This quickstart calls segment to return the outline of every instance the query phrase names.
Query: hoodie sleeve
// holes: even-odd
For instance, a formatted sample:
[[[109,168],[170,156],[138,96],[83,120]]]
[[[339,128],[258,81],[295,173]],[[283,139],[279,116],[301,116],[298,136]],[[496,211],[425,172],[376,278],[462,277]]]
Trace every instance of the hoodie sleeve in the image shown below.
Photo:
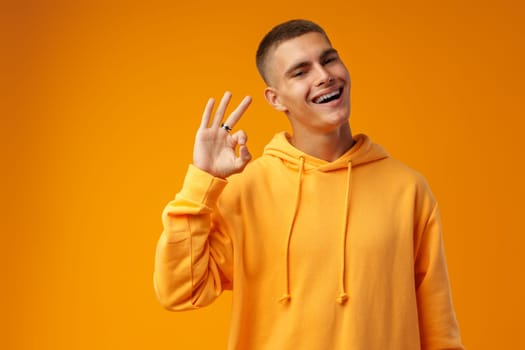
[[[438,205],[434,204],[416,239],[415,274],[421,344],[423,350],[464,350],[461,340],[457,320],[453,306],[442,237],[442,229]]]
[[[182,189],[163,211],[163,231],[158,241],[155,258],[154,277],[154,287],[158,300],[166,309],[174,311],[192,309],[208,305],[218,297],[224,289],[232,289],[233,261],[232,241],[212,220],[212,214],[216,209],[216,202],[227,182],[190,165],[184,181]]]

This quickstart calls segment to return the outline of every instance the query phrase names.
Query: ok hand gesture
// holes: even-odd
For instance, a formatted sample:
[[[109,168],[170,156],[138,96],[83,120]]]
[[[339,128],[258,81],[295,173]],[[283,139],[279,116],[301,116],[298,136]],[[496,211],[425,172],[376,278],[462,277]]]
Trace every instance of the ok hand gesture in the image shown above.
[[[233,174],[241,172],[249,162],[251,156],[246,145],[247,140],[247,136],[245,132],[241,130],[230,135],[231,130],[239,120],[248,107],[251,102],[251,97],[246,96],[232,113],[222,122],[227,106],[231,99],[231,93],[226,92],[221,100],[213,118],[210,123],[211,116],[215,101],[211,98],[209,99],[202,116],[201,123],[196,135],[193,158],[193,164],[197,167],[216,177],[225,178]],[[235,149],[238,147],[238,155]]]

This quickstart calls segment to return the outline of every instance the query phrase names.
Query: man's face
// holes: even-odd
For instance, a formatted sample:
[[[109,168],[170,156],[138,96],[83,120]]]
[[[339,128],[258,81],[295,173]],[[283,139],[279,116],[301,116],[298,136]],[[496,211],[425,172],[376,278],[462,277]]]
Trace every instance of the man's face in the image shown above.
[[[286,41],[280,44],[269,54],[266,68],[270,85],[265,91],[266,98],[275,108],[286,113],[291,122],[294,133],[300,132],[315,133],[329,133],[346,124],[350,113],[350,79],[348,71],[335,50],[322,33],[312,32]]]

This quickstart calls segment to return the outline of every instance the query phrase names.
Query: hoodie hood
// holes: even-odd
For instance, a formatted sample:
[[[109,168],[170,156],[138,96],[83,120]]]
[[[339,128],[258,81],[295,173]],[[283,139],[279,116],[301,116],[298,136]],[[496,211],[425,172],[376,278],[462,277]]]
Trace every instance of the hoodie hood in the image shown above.
[[[325,172],[347,168],[349,163],[354,167],[389,157],[389,154],[380,145],[373,143],[371,139],[365,134],[358,134],[353,136],[355,143],[350,149],[335,161],[330,162],[314,157],[303,152],[294,147],[289,141],[289,136],[286,132],[282,132],[275,135],[268,145],[265,148],[263,154],[279,158],[289,167],[299,169],[301,162],[304,162],[304,171],[310,171],[314,169]]]
[[[369,137],[363,134],[354,135],[355,144],[347,152],[333,162],[328,162],[304,153],[290,144],[288,134],[282,132],[277,134],[264,149],[264,155],[279,158],[288,168],[297,169],[296,195],[294,202],[294,208],[286,238],[284,254],[284,291],[278,301],[284,304],[289,303],[292,297],[290,282],[290,265],[289,256],[291,239],[300,205],[303,179],[303,175],[311,171],[318,171],[327,172],[339,170],[347,171],[344,209],[341,214],[340,273],[339,282],[340,290],[339,294],[335,299],[338,304],[344,305],[349,298],[346,291],[345,279],[346,269],[346,246],[349,217],[352,180],[352,168],[383,159],[390,155],[379,145],[373,143]]]

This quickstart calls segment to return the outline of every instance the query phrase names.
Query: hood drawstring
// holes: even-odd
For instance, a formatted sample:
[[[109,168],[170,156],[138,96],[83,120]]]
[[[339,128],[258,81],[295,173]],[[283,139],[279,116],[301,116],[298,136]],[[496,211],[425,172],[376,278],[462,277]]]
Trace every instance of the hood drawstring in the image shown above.
[[[342,305],[346,303],[349,298],[346,292],[345,280],[346,262],[346,244],[349,219],[349,214],[351,190],[352,170],[352,163],[349,159],[347,166],[347,183],[345,196],[344,217],[344,222],[341,241],[341,260],[340,283],[340,293],[336,300],[336,302]],[[300,159],[296,197],[293,215],[287,237],[285,249],[285,269],[284,273],[285,277],[285,290],[283,294],[279,299],[279,302],[286,304],[291,300],[289,280],[289,254],[291,237],[296,219],[300,201],[302,180],[304,169],[305,158],[301,155]]]
[[[336,279],[340,277],[339,288],[334,294],[337,303],[344,304],[351,298],[346,292],[345,274],[348,270],[346,264],[346,250],[347,232],[349,228],[351,196],[352,168],[381,160],[390,156],[380,145],[374,143],[367,135],[359,134],[353,136],[355,143],[348,151],[336,160],[331,162],[311,156],[296,148],[290,142],[291,136],[285,132],[279,132],[264,149],[263,156],[273,160],[277,159],[294,172],[299,167],[298,173],[297,193],[293,215],[289,228],[285,249],[284,285],[284,292],[279,301],[285,304],[291,301],[290,288],[290,251],[291,237],[298,215],[303,177],[306,173],[316,171],[326,172],[347,170],[345,207],[344,216],[344,224],[342,228],[340,254],[340,276],[336,275]]]
[[[302,175],[303,177],[305,159],[304,156],[300,156],[300,161],[298,175],[298,180],[296,198],[292,220],[290,226],[288,233],[287,238],[285,249],[285,292],[278,301],[284,304],[289,302],[291,298],[290,294],[289,281],[289,252],[291,236],[297,215],[300,199],[301,193]]]
[[[349,297],[346,292],[345,283],[346,254],[346,241],[348,228],[350,200],[351,190],[352,166],[351,160],[348,161],[347,180],[346,193],[345,197],[344,218],[344,224],[342,233],[341,252],[341,275],[340,286],[341,290],[339,295],[336,299],[337,303],[341,304],[341,305],[345,304]]]

